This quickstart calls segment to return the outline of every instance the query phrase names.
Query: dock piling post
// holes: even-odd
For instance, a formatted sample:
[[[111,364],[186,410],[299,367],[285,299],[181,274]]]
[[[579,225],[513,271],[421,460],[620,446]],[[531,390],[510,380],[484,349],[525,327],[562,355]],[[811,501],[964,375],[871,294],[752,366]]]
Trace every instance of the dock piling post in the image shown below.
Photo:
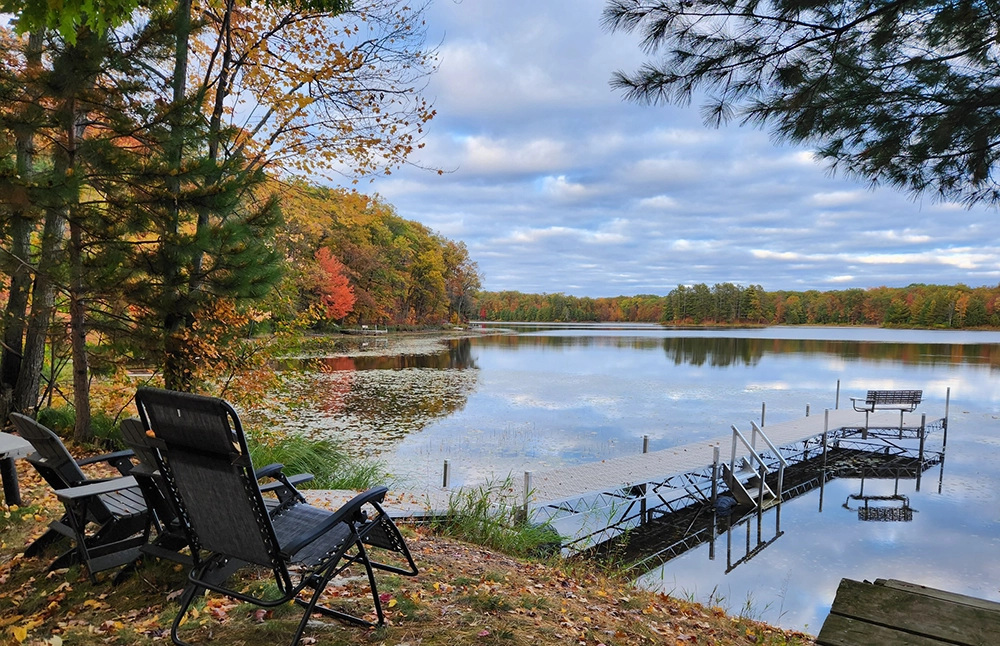
[[[711,497],[713,510],[716,509],[718,497],[718,481],[720,457],[720,449],[718,445],[714,445],[713,448],[712,484],[712,492]]]
[[[525,521],[528,521],[528,507],[532,492],[532,471],[524,471],[524,487],[523,510]]]
[[[808,417],[810,416],[810,405],[808,402],[806,405],[806,409],[805,416]]]
[[[835,410],[839,409],[840,387],[840,379],[837,380],[836,393],[835,406]]]
[[[765,425],[765,424],[766,402],[762,402],[761,417],[761,421],[760,426],[762,429]]]
[[[921,422],[919,430],[919,455],[918,470],[916,480],[916,491],[920,492],[921,478],[924,465],[924,461],[926,429],[926,413],[922,413],[921,418]]]
[[[642,453],[645,454],[649,452],[649,435],[647,434],[642,436],[644,437],[643,438]]]
[[[827,466],[828,439],[829,423],[829,409],[825,409],[824,428],[822,438],[823,448],[822,461],[824,472]]]
[[[763,464],[760,464],[758,471],[758,476],[760,481],[760,485],[758,497],[757,512],[757,538],[758,546],[762,541],[762,522],[763,510],[765,499],[765,491],[767,490],[766,479],[765,481],[767,469]]]
[[[946,391],[946,399],[945,412],[943,424],[943,430],[942,453],[944,453],[946,446],[949,421],[950,401],[950,387],[948,387]]]
[[[442,487],[446,489],[449,488],[450,482],[450,466],[449,461],[445,458],[443,466],[443,482]]]

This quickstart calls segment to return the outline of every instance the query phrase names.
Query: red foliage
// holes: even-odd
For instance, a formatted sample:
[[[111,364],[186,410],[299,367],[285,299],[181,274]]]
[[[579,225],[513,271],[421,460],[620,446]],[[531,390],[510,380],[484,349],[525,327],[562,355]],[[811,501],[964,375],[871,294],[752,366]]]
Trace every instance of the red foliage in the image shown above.
[[[317,265],[317,289],[326,312],[327,319],[340,320],[352,311],[356,298],[354,290],[346,274],[344,264],[334,256],[328,248],[322,247],[314,254]]]

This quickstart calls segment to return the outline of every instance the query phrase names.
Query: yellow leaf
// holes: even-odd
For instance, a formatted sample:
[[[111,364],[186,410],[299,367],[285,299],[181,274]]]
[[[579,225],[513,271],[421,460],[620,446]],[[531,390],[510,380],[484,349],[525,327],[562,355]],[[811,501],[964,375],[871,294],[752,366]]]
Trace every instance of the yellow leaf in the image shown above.
[[[395,607],[393,606],[397,605],[397,600],[395,599],[393,599],[389,601],[388,606],[390,608]]]
[[[18,625],[17,627],[12,628],[12,633],[15,640],[19,643],[23,642],[27,636],[27,629]]]

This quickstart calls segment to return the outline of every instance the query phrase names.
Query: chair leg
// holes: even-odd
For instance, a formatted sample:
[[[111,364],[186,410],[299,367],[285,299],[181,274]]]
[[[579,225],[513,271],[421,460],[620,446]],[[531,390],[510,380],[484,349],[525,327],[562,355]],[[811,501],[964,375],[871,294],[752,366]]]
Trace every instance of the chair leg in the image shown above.
[[[24,553],[25,557],[33,557],[38,555],[46,548],[60,539],[64,537],[63,534],[53,529],[49,529],[27,547]]]
[[[362,561],[365,567],[370,584],[370,588],[378,620],[376,625],[380,626],[384,625],[385,620],[374,575],[373,567],[365,549],[363,542],[359,540],[357,544],[359,552],[359,557]]]
[[[171,627],[171,638],[174,644],[178,646],[192,646],[187,642],[183,641],[178,635],[178,629],[181,622],[187,613],[193,601],[204,588],[193,583],[189,583],[180,600],[180,607]]]
[[[348,563],[339,567],[333,567],[341,559],[334,559],[329,569],[321,576],[315,574],[315,582],[309,584],[315,591],[308,603],[296,598],[296,603],[306,609],[291,645],[297,646],[307,623],[312,614],[316,613],[328,617],[349,622],[368,627],[375,627],[384,625],[385,621],[372,566],[360,537],[357,537],[354,544],[359,553],[355,556],[343,556]],[[365,567],[378,620],[376,623],[318,604],[319,597],[326,588],[330,579],[342,571],[349,565],[360,561]]]

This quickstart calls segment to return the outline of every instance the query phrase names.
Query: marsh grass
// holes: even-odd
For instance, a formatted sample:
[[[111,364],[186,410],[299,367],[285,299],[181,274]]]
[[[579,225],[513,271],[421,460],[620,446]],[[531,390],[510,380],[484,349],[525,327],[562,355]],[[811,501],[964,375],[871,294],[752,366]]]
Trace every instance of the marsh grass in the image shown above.
[[[388,476],[384,464],[374,459],[361,459],[350,456],[329,440],[322,439],[318,440],[296,435],[284,435],[279,438],[270,436],[258,437],[252,434],[248,439],[252,461],[258,467],[273,463],[283,464],[285,474],[310,473],[315,476],[311,482],[303,484],[301,488],[363,490],[388,482]]]
[[[536,558],[544,558],[558,553],[561,543],[559,535],[550,525],[532,523],[524,518],[523,509],[515,500],[512,478],[490,481],[475,487],[462,489],[450,496],[446,516],[434,523],[435,529],[442,534],[491,548],[513,556]]]

